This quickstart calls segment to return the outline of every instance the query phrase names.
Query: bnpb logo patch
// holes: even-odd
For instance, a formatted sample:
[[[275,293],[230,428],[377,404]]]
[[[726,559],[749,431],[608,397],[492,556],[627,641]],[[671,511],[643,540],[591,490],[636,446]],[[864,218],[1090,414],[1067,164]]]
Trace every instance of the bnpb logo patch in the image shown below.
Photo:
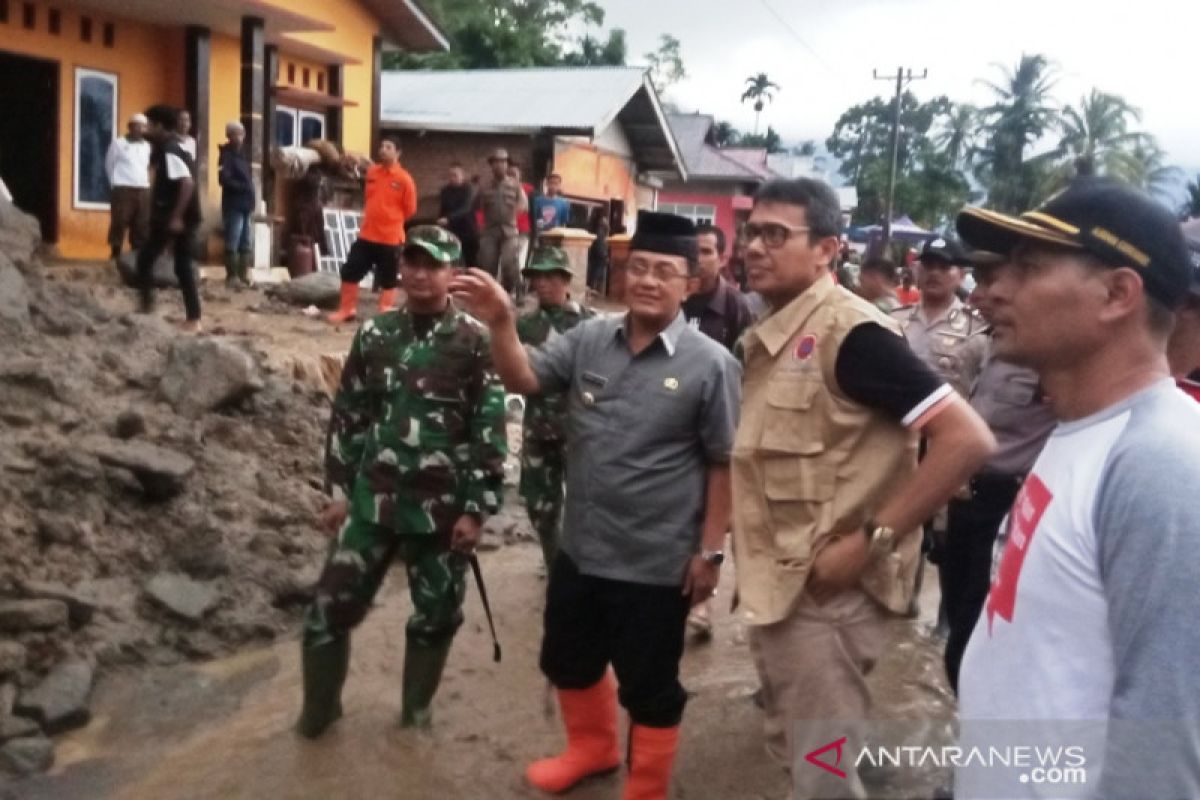
[[[792,354],[796,360],[803,361],[809,360],[813,355],[816,349],[817,339],[814,335],[806,335],[798,341]]]

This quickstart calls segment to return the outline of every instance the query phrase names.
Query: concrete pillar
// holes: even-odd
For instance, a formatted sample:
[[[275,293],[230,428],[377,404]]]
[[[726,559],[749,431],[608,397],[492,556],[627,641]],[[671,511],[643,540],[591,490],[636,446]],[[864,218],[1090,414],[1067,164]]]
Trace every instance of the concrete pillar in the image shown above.
[[[240,113],[246,136],[245,147],[251,161],[254,179],[261,196],[265,125],[264,115],[266,104],[266,83],[264,79],[265,46],[265,22],[260,18],[245,15],[242,19],[241,39]]]
[[[273,212],[275,205],[274,176],[270,158],[270,154],[274,145],[276,132],[275,113],[276,103],[274,88],[278,80],[279,65],[278,48],[274,45],[267,45],[264,49],[263,82],[263,132],[260,150],[261,156],[261,198],[266,201],[268,212]]]
[[[371,113],[370,124],[371,140],[368,145],[368,156],[374,158],[380,140],[381,102],[382,38],[376,35],[373,39],[372,56],[372,67]]]
[[[327,108],[326,119],[326,138],[335,143],[344,146],[344,111],[341,105],[333,105]],[[327,84],[328,94],[332,97],[343,98],[344,76],[344,67],[340,65],[331,65],[327,71]]]
[[[208,156],[213,127],[210,111],[211,45],[211,34],[208,28],[200,26],[187,26],[185,30],[185,91],[184,106],[192,114],[192,126],[191,135],[197,140],[196,162],[196,185],[201,197],[207,197],[208,179]]]

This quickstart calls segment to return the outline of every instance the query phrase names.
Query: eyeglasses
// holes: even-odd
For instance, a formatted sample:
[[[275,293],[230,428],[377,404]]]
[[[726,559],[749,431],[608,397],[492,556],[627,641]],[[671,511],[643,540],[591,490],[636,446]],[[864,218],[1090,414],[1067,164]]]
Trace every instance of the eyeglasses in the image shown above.
[[[780,248],[794,235],[800,233],[806,233],[810,231],[810,227],[794,227],[779,223],[747,223],[742,230],[747,245],[761,236],[764,244],[769,248]]]
[[[626,268],[627,275],[638,279],[651,276],[659,282],[666,283],[677,278],[685,279],[689,276],[669,266],[657,264],[651,265],[639,261],[629,262]]]

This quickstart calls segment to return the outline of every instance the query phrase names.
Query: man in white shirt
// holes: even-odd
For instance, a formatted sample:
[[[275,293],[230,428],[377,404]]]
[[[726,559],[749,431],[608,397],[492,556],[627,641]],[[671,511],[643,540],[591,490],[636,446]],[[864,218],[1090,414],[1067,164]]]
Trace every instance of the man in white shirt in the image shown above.
[[[147,117],[143,114],[137,113],[129,117],[127,135],[113,139],[105,159],[106,173],[111,187],[110,206],[111,217],[108,238],[113,259],[119,258],[127,232],[133,250],[140,250],[148,236],[149,206],[149,165],[152,147],[146,137]]]
[[[1200,579],[1200,540],[1196,525],[1196,493],[1200,483],[1200,408],[1174,386],[1166,358],[1167,343],[1190,284],[1189,256],[1177,222],[1165,208],[1129,186],[1093,177],[1078,181],[1040,208],[1016,218],[973,207],[958,215],[957,230],[971,246],[1008,256],[990,289],[995,356],[1036,369],[1058,423],[1024,483],[1005,524],[991,589],[963,659],[959,682],[963,745],[988,747],[1016,731],[1025,746],[1080,747],[1070,765],[1087,770],[1083,780],[1053,781],[1039,763],[1024,771],[959,765],[955,798],[1196,798],[1200,796],[1200,635],[1195,621]]]

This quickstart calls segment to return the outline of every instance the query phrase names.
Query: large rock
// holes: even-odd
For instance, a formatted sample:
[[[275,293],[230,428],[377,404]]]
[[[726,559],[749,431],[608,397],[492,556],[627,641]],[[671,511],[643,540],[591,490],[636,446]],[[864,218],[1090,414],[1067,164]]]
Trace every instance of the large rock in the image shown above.
[[[0,255],[0,327],[18,328],[26,326],[30,321],[29,305],[30,300],[26,282],[23,276],[8,258]]]
[[[155,262],[153,272],[153,283],[156,288],[177,288],[179,284],[175,272],[173,251],[168,247]],[[117,268],[123,282],[128,286],[137,287],[137,252],[131,251],[123,254],[117,261]],[[197,284],[199,284],[199,277],[197,273]]]
[[[38,723],[31,719],[19,716],[8,716],[0,720],[0,743],[19,738],[39,735],[41,731]]]
[[[20,583],[21,592],[28,598],[58,600],[67,604],[70,623],[76,628],[90,623],[98,606],[98,602],[95,598],[77,590],[72,590],[64,585],[57,583],[26,580]]]
[[[0,675],[5,675],[15,673],[24,667],[26,662],[26,647],[19,642],[8,640],[0,641]],[[0,718],[8,712],[0,702]]]
[[[10,202],[0,199],[0,252],[9,257],[17,268],[28,278],[34,277],[34,272],[41,272],[35,255],[41,244],[40,225],[35,217],[20,210]]]
[[[231,343],[217,339],[197,339],[190,338],[176,340],[171,347],[166,371],[160,382],[159,389],[162,396],[181,414],[194,417],[239,401],[261,390],[264,384],[258,369],[250,355]]]
[[[293,305],[304,306],[314,305],[322,308],[333,309],[337,307],[339,302],[341,281],[339,275],[334,273],[319,272],[310,274],[302,277],[266,288],[267,295]]]
[[[153,600],[174,614],[192,621],[200,621],[220,600],[219,594],[211,585],[193,580],[182,574],[162,572],[156,575],[148,582],[145,588],[147,595]]]
[[[189,457],[176,451],[141,441],[123,441],[103,436],[91,436],[83,439],[80,444],[81,449],[97,457],[103,464],[128,470],[136,477],[148,497],[158,500],[168,499],[181,492],[188,477],[195,469],[195,462]]]
[[[39,723],[45,732],[52,735],[87,724],[90,719],[88,706],[94,678],[94,669],[88,662],[81,660],[70,660],[57,665],[34,689],[21,693],[14,708],[15,714],[33,719]]]
[[[14,632],[37,630],[49,630],[66,624],[69,617],[67,604],[58,600],[0,600],[0,630]]]
[[[19,777],[46,771],[54,764],[54,746],[50,740],[42,736],[31,737],[14,739],[5,743],[0,749],[0,766]]]

